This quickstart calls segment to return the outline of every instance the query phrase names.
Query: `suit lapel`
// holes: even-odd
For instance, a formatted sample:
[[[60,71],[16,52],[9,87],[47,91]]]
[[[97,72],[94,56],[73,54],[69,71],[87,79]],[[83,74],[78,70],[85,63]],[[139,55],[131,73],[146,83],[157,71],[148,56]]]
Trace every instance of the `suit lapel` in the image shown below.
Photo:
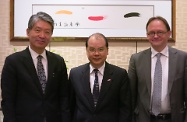
[[[92,110],[94,107],[93,97],[91,92],[90,83],[90,73],[89,62],[86,66],[85,64],[85,67],[83,71],[82,72],[82,77],[80,85],[81,83],[83,87],[83,88],[85,91],[86,97],[91,107]]]
[[[34,65],[33,60],[30,53],[28,48],[26,48],[26,50],[24,52],[24,57],[23,62],[28,71],[30,75],[33,80],[33,81],[38,89],[39,89],[39,90],[42,94],[42,89],[38,78],[36,70]]]
[[[176,69],[177,59],[176,54],[177,52],[171,49],[173,48],[169,47],[169,60],[168,73],[169,71],[168,76],[168,92],[170,93],[173,83],[175,77],[175,73]]]
[[[151,96],[151,49],[147,49],[149,50],[145,51],[145,55],[144,56],[146,57],[143,57],[143,62],[145,62],[143,68],[144,66],[145,71],[144,74],[146,81],[147,88],[148,90],[149,96]]]
[[[110,63],[109,65],[106,61],[105,66],[105,68],[103,78],[101,87],[100,92],[99,99],[97,104],[99,105],[101,101],[103,101],[105,95],[109,89],[111,85],[112,81],[112,72],[110,68]]]
[[[49,52],[47,50],[46,53],[48,63],[47,68],[48,66],[48,76],[47,80],[46,89],[45,90],[47,94],[48,85],[49,87],[50,85],[51,81],[52,83],[52,78],[53,78],[55,74],[54,75],[54,70],[56,63],[54,59],[53,61],[53,58]]]

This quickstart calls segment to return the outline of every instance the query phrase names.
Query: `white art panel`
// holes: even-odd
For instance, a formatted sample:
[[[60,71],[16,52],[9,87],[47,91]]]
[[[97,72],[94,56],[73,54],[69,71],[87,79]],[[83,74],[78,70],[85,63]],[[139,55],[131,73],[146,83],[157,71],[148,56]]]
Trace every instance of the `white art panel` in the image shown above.
[[[28,23],[29,17],[34,14],[40,11],[43,11],[51,15],[55,22],[53,37],[87,37],[93,33],[98,32],[102,33],[108,37],[121,37],[119,38],[128,37],[146,37],[146,32],[145,27],[147,22],[150,17],[155,16],[164,16],[172,27],[172,4],[171,0],[121,0],[63,0],[28,0],[30,1],[22,0],[14,0],[14,37],[26,37],[26,30]]]

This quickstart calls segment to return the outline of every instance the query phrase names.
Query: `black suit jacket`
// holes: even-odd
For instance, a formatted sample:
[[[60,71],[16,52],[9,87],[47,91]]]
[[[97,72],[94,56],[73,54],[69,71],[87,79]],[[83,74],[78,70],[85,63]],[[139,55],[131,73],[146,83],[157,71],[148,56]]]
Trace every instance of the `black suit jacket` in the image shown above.
[[[129,82],[128,77],[126,70],[123,69],[113,65],[109,64],[106,62],[103,79],[98,102],[96,107],[95,109],[93,99],[90,87],[90,70],[89,63],[86,64],[72,69],[70,72],[70,77],[69,77],[71,85],[71,99],[73,122],[130,122],[131,120],[130,112],[131,110]]]
[[[2,72],[1,80],[2,96],[2,109],[4,116],[4,122],[43,122],[45,116],[47,122],[69,122],[68,97],[68,93],[67,91],[68,89],[67,80],[68,82],[66,66],[63,58],[53,53],[46,51],[47,58],[48,62],[48,79],[46,87],[46,92],[45,96],[42,92],[42,89],[35,69],[33,61],[28,48],[26,50],[12,54],[6,58],[4,66]]]

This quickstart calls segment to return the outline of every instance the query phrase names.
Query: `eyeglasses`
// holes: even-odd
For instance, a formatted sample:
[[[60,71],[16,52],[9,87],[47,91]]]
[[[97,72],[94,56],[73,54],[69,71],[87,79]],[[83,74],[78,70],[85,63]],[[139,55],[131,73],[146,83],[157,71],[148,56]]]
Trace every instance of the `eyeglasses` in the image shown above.
[[[92,53],[98,52],[99,53],[100,53],[104,52],[105,48],[103,47],[101,48],[96,49],[94,48],[88,48],[88,51]]]
[[[157,31],[159,32],[148,32],[147,35],[153,37],[154,37],[156,33],[157,36],[162,36],[168,32],[161,31]]]

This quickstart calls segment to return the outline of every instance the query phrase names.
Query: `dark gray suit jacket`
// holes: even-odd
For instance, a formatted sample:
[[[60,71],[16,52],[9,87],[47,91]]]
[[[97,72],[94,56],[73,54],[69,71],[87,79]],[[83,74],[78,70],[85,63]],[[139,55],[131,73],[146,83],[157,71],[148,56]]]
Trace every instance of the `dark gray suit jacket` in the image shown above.
[[[151,50],[150,48],[139,53],[138,53],[131,56],[129,68],[128,72],[131,86],[132,98],[132,103],[134,115],[134,119],[138,122],[150,122],[150,111],[151,89]],[[186,114],[186,109],[185,105],[187,101],[187,53],[181,51],[173,48],[169,47],[169,55],[168,86],[168,90],[170,98],[171,110],[172,118],[172,122],[184,122],[187,115]]]
[[[43,122],[45,116],[47,122],[68,122],[70,118],[69,117],[68,102],[69,104],[68,97],[68,80],[66,66],[63,58],[53,53],[46,51],[47,58],[48,62],[48,79],[46,87],[46,92],[45,96],[42,92],[42,89],[35,69],[33,61],[28,48],[26,50],[12,54],[6,58],[4,66],[2,72],[1,80],[2,96],[2,109],[4,116],[4,122]]]
[[[120,68],[116,66],[109,64],[106,62],[103,79],[98,102],[97,106],[95,109],[92,94],[90,88],[90,70],[89,63],[80,66],[72,69],[70,72],[70,76],[69,77],[71,85],[72,97],[71,102],[72,100],[71,106],[72,104],[72,114],[73,122],[131,122],[131,103],[129,82],[128,75],[125,69]]]

